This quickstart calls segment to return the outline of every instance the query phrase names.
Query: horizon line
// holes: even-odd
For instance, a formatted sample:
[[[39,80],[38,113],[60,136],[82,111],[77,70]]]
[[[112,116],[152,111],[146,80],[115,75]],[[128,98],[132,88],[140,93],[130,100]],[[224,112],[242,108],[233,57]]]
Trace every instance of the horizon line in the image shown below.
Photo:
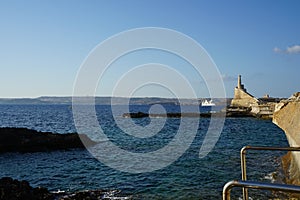
[[[58,96],[60,95],[55,96],[55,95],[53,96],[49,95],[51,96],[47,96],[29,97],[0,97],[0,99],[8,99],[6,100],[15,99],[31,99],[48,98],[71,98],[75,97],[84,98],[153,98],[170,99],[223,99],[234,98],[232,97],[199,97],[195,98],[187,97],[177,97],[179,98],[173,97],[168,97],[150,96],[135,96],[131,97],[121,96]]]

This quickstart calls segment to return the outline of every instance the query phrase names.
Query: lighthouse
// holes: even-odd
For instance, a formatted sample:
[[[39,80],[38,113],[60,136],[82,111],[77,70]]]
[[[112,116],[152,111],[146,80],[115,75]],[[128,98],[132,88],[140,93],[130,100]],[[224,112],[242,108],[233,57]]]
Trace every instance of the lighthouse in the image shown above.
[[[241,75],[238,75],[238,83],[237,88],[240,89],[244,90],[246,93],[246,89],[245,89],[243,84],[241,82]]]

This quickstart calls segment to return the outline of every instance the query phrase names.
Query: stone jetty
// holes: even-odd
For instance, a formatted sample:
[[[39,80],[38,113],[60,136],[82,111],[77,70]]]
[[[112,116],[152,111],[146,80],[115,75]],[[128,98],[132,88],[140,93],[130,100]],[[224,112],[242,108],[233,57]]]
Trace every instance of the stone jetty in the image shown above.
[[[185,117],[194,118],[205,117],[209,118],[213,116],[216,117],[220,117],[225,115],[225,113],[175,113],[177,112],[173,113],[158,114],[160,113],[154,114],[150,114],[142,112],[134,112],[132,113],[124,113],[122,116],[125,118],[143,118],[147,117],[154,118],[166,118],[164,117],[171,118],[178,118]]]
[[[230,111],[226,112],[224,111],[212,113],[175,113],[155,114],[149,114],[144,112],[140,112],[124,113],[122,116],[125,118],[147,118],[145,117],[154,118],[179,118],[183,117],[192,118],[197,118],[202,117],[202,118],[221,117],[253,117],[253,116],[249,111],[241,110],[236,110],[234,111]]]

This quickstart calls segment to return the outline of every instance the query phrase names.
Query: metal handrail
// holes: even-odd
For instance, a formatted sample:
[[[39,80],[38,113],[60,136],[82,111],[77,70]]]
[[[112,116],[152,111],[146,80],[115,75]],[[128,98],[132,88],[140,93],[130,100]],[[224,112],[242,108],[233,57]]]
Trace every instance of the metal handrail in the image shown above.
[[[300,151],[300,147],[274,147],[256,146],[246,146],[242,148],[240,152],[241,160],[241,165],[242,177],[242,181],[247,181],[246,166],[246,150],[260,150],[277,151]],[[243,200],[248,200],[248,194],[247,187],[243,187]]]
[[[239,181],[235,180],[227,183],[223,188],[223,192],[222,194],[223,200],[230,200],[230,193],[232,188],[234,187],[238,187],[255,189],[259,189],[276,191],[280,191],[293,192],[300,193],[300,186],[284,184],[265,183],[261,182],[247,181]]]

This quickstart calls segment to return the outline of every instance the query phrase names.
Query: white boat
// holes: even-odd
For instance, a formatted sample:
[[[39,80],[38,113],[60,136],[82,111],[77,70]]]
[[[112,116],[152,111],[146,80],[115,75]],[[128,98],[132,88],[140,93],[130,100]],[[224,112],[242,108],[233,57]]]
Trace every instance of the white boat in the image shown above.
[[[204,100],[203,102],[202,100],[201,106],[216,106],[216,104],[212,102],[212,100],[207,101],[209,100]]]

